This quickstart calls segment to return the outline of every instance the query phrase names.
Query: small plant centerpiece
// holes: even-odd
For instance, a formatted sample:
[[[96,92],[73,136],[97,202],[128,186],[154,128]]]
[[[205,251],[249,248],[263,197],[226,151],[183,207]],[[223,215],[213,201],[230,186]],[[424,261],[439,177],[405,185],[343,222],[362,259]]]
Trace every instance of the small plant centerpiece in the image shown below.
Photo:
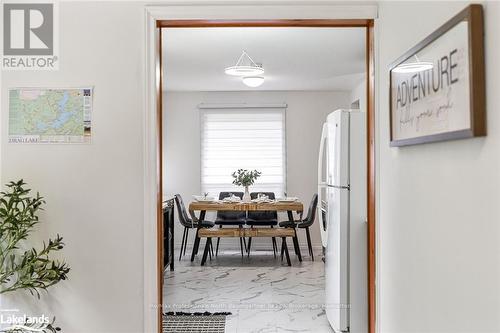
[[[244,197],[243,195],[243,200],[244,202],[248,202],[251,200],[249,192],[249,186],[253,185],[254,184],[256,179],[261,176],[261,172],[254,170],[250,171],[246,169],[239,169],[231,174],[234,179],[232,184],[239,186],[244,186],[245,190]]]
[[[25,187],[25,183],[21,180],[16,182],[11,182],[6,185],[7,189],[5,192],[0,192],[0,296],[6,294],[22,291],[27,291],[39,299],[41,291],[46,291],[50,287],[67,278],[70,268],[64,261],[54,260],[49,257],[64,248],[63,238],[58,235],[53,239],[49,239],[37,248],[29,246],[26,240],[40,222],[38,217],[38,213],[45,202],[38,193],[34,196],[30,195],[31,190]],[[43,324],[26,322],[24,325],[3,329],[2,332],[25,332],[29,331],[46,332],[56,332],[61,330],[52,323]]]

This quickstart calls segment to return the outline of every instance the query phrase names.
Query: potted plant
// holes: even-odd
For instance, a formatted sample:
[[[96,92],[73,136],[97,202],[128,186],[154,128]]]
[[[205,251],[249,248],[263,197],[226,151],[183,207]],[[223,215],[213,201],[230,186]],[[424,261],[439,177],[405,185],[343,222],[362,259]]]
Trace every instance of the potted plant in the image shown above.
[[[250,171],[246,169],[239,169],[231,174],[234,179],[232,184],[239,186],[244,186],[245,190],[244,194],[243,199],[244,202],[248,202],[251,200],[249,192],[249,186],[253,185],[256,179],[261,176],[261,172],[254,170]]]
[[[31,190],[25,188],[24,181],[11,182],[6,185],[7,189],[5,192],[0,192],[0,295],[24,290],[39,298],[41,292],[63,280],[66,280],[70,269],[64,261],[50,259],[51,254],[64,248],[63,238],[58,235],[53,239],[48,239],[40,248],[26,247],[26,240],[35,227],[39,223],[38,212],[46,201],[37,193],[35,197],[30,195]],[[55,332],[61,330],[52,322],[41,325],[27,322],[23,325],[4,329],[3,332],[22,332],[26,331]]]

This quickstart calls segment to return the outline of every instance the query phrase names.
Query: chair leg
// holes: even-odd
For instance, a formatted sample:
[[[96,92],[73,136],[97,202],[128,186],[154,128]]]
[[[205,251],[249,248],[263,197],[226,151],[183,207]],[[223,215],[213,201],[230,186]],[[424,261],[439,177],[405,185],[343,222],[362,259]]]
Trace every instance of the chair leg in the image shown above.
[[[243,243],[242,237],[240,237],[240,246],[241,254],[242,258],[244,256]]]
[[[281,255],[281,261],[283,260],[284,254],[285,245],[282,239]]]
[[[184,249],[183,255],[184,257],[186,253],[187,243],[188,245],[189,232],[189,228],[187,228],[186,231],[186,236],[185,240]]]
[[[182,239],[180,252],[179,255],[179,261],[181,260],[183,251],[184,244],[186,236],[186,233],[187,227],[184,227],[183,235]]]
[[[216,249],[216,255],[215,253],[216,257],[218,254],[220,239],[220,237],[217,238]]]
[[[250,252],[252,237],[249,237],[248,240],[247,254],[248,258],[250,256]]]
[[[214,257],[214,253],[213,246],[211,240],[210,241],[210,261],[212,258],[213,255]]]
[[[297,247],[295,243],[295,239],[297,234],[296,231],[296,230],[297,229],[293,228],[294,229],[295,237],[293,237],[292,242],[293,240],[294,247],[294,251],[297,256],[298,254]]]
[[[310,236],[309,227],[307,227],[306,230],[307,241],[308,243],[309,252],[311,256],[312,261],[314,261],[314,257],[313,252],[311,240]]]

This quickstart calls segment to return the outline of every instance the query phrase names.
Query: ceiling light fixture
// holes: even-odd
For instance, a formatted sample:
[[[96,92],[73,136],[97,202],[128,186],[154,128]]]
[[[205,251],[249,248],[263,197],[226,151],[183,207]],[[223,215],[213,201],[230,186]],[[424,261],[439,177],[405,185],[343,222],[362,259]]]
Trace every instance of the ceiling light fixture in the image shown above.
[[[414,62],[410,62],[401,64],[394,68],[392,71],[398,73],[411,73],[424,71],[429,70],[433,68],[433,63],[431,62],[420,61],[416,55],[415,56],[416,61]]]
[[[243,83],[249,87],[255,88],[258,87],[264,83],[264,77],[260,76],[246,76],[242,78]]]
[[[258,64],[254,62],[252,58],[251,58],[244,50],[235,65],[225,68],[225,72],[227,75],[238,76],[258,76],[264,74],[264,70],[262,64]]]

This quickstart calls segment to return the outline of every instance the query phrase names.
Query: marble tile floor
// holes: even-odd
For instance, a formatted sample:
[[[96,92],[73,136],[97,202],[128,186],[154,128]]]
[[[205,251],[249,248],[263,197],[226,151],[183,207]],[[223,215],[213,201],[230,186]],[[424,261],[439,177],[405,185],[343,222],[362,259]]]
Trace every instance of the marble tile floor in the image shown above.
[[[231,312],[227,319],[226,333],[256,333],[299,332],[329,333],[334,331],[330,328],[323,309],[324,295],[324,264],[319,253],[315,257],[316,261],[312,262],[306,252],[302,251],[304,257],[302,264],[291,252],[292,266],[288,267],[279,257],[275,259],[272,252],[262,251],[252,251],[250,258],[244,257],[237,251],[223,251],[204,266],[200,266],[201,254],[192,263],[187,253],[181,262],[177,261],[175,272],[166,270],[164,276],[164,311],[209,312]]]

